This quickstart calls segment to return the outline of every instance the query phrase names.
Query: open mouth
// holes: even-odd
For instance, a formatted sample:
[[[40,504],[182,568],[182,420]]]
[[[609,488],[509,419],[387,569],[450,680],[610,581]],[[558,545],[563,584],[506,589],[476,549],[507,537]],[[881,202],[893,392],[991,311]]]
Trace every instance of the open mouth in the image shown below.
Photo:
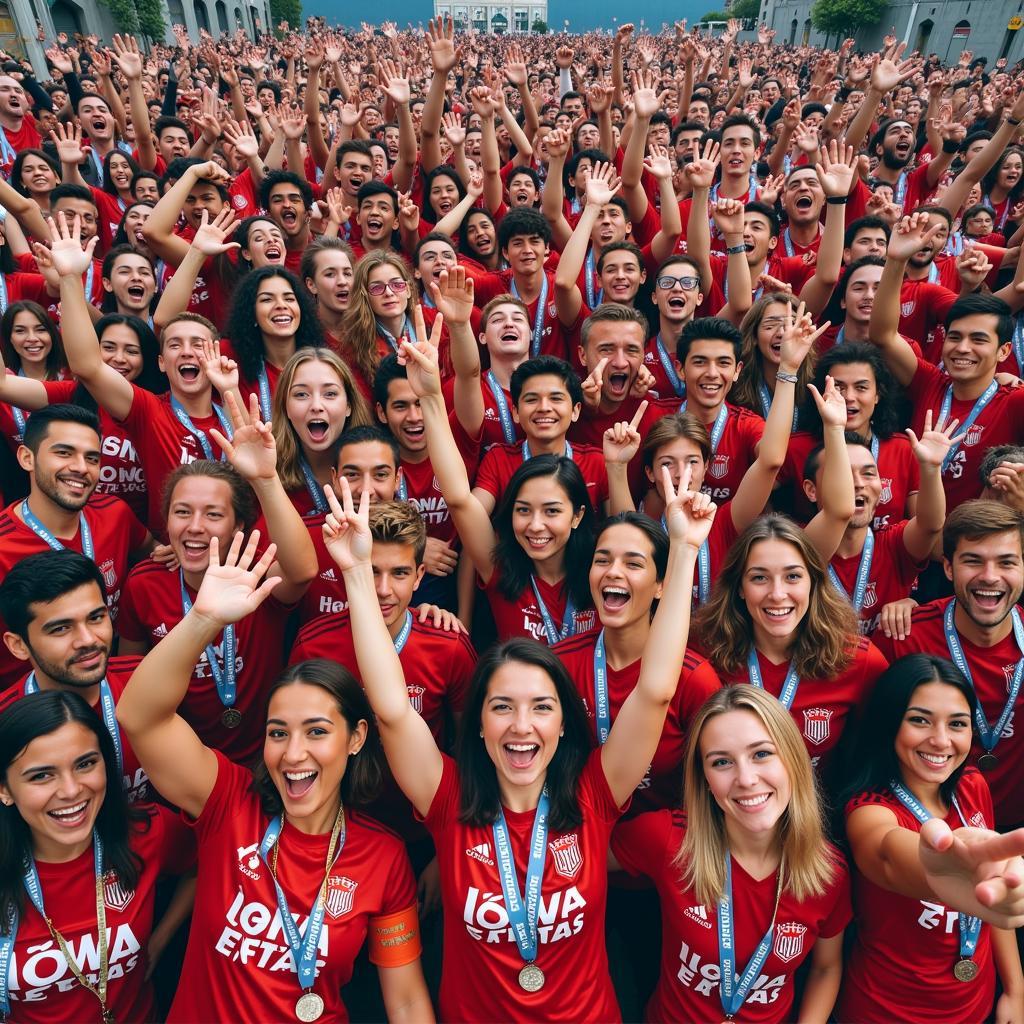
[[[929,767],[935,769],[940,769],[945,767],[952,758],[952,754],[944,755],[916,751],[917,756]]]
[[[401,432],[409,439],[414,442],[418,442],[424,439],[425,431],[423,424],[404,425]]]
[[[141,285],[128,285],[127,292],[129,298],[136,302],[141,302],[145,300],[145,288]]]
[[[300,799],[310,791],[316,780],[318,772],[314,770],[294,771],[283,772],[288,796],[292,799]]]
[[[762,608],[762,612],[768,620],[778,622],[784,622],[794,611],[796,606],[790,606],[783,608]]]
[[[628,603],[630,595],[626,589],[618,587],[607,587],[602,589],[601,593],[603,606],[608,612],[614,612],[622,609]]]
[[[606,377],[609,391],[615,396],[624,395],[629,385],[629,374],[625,372],[617,371],[610,374]]]
[[[194,382],[199,379],[200,369],[199,364],[189,363],[184,363],[179,365],[178,369],[178,373],[182,380],[188,383]]]
[[[276,314],[270,317],[270,323],[279,328],[290,328],[293,323],[293,316],[289,313],[282,313],[280,314]]]
[[[744,812],[756,812],[763,808],[767,803],[771,797],[772,793],[763,793],[755,796],[736,798],[735,802]]]
[[[855,508],[859,511],[864,509],[868,503],[866,498],[862,495],[857,495],[854,500],[855,504]]]
[[[795,205],[797,210],[804,212],[810,211],[813,207],[813,199],[809,196],[802,196],[797,199]]]
[[[540,749],[538,744],[516,743],[504,744],[503,749],[512,768],[518,770],[528,769],[533,763]]]
[[[101,132],[105,130],[107,126],[105,119],[98,118],[91,121],[91,125],[93,133]]]
[[[329,424],[326,420],[320,419],[312,419],[307,424],[307,432],[311,441],[315,443],[321,443],[326,439],[329,431]]]
[[[530,200],[529,194],[523,191],[519,191],[514,194],[513,201],[519,205],[527,205]]]
[[[972,597],[975,603],[980,609],[988,611],[993,611],[999,608],[1002,603],[1005,596],[1005,592],[997,589],[979,588],[970,591]]]
[[[443,199],[438,202],[437,207],[438,211],[443,214],[450,212],[454,205],[450,199]]]
[[[47,815],[63,827],[72,828],[78,827],[85,822],[89,801],[85,800],[69,807],[48,811]]]
[[[951,357],[948,362],[949,366],[962,370],[967,370],[973,368],[976,364],[975,360],[964,357]]]
[[[298,220],[296,212],[291,209],[286,209],[281,212],[281,219],[285,226],[291,228],[295,226]]]
[[[384,225],[382,219],[376,217],[372,217],[367,220],[367,231],[374,234],[378,234],[383,231]]]
[[[208,556],[209,548],[209,543],[204,541],[189,540],[182,542],[183,554],[188,562],[195,561]]]
[[[552,539],[550,535],[533,536],[526,535],[524,538],[531,550],[538,551],[542,550],[550,544]]]
[[[339,305],[346,305],[350,296],[350,291],[347,287],[343,289],[340,289],[335,292],[335,298]]]
[[[265,250],[265,256],[268,262],[279,263],[283,262],[284,253],[282,247],[276,244],[272,244],[267,246]]]
[[[685,311],[686,305],[686,299],[680,296],[673,296],[668,299],[668,305],[671,310],[678,312]]]

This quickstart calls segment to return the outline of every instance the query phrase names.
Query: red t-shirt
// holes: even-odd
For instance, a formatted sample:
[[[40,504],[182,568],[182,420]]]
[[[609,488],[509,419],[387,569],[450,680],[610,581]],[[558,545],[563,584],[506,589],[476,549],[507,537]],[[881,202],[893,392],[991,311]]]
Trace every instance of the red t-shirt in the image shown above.
[[[722,686],[711,664],[691,650],[685,656],[676,691],[670,704],[657,749],[646,774],[636,790],[630,814],[666,807],[678,807],[682,799],[684,753],[690,724],[705,700]],[[585,707],[595,743],[597,739],[596,702],[594,683],[594,651],[599,633],[596,628],[560,643],[553,649],[571,676]],[[609,712],[613,723],[626,700],[638,683],[642,663],[639,659],[624,668],[616,669],[609,663],[607,669]]]
[[[900,317],[898,325],[898,332],[907,338],[917,342],[925,349],[929,344],[929,337],[938,328],[942,327],[950,309],[958,297],[958,293],[951,291],[940,284],[922,280],[910,280],[905,278],[901,287],[900,300]]]
[[[644,354],[644,367],[655,377],[655,382],[648,393],[668,402],[674,398],[681,400],[685,398],[685,385],[680,379],[678,390],[664,365],[656,335],[647,341]],[[675,344],[667,343],[664,347],[664,351],[669,361],[669,365],[675,370]]]
[[[142,547],[146,540],[146,531],[123,501],[107,495],[93,495],[82,511],[91,533],[95,562],[104,578],[107,602],[116,630],[120,628],[119,610],[123,607],[122,593],[128,574],[130,553]],[[0,581],[19,562],[29,555],[49,550],[47,542],[38,536],[19,517],[16,511],[22,503],[18,500],[0,511]],[[25,663],[16,659],[4,645],[0,645],[0,689],[6,689],[25,675]],[[72,538],[58,538],[64,547],[83,553],[80,528]],[[6,628],[0,619],[0,631]]]
[[[492,825],[469,825],[460,820],[461,794],[455,763],[445,756],[441,782],[425,820],[437,848],[444,916],[444,952],[440,999],[440,1019],[460,1021],[541,1020],[554,1022],[613,1021],[621,1019],[610,977],[604,934],[607,887],[607,854],[610,834],[622,811],[616,806],[602,769],[599,750],[592,753],[578,779],[577,797],[583,820],[578,828],[562,833],[549,832],[539,906],[537,964],[547,980],[540,992],[528,993],[516,981],[524,963],[509,923],[496,858]],[[515,812],[505,809],[505,814],[520,892],[524,885],[535,811]]]
[[[194,826],[199,850],[196,900],[181,978],[167,1021],[190,1022],[212,1020],[280,1021],[295,1019],[295,1004],[301,993],[291,951],[282,932],[273,878],[257,852],[269,822],[251,788],[251,774],[218,753],[218,780]],[[391,917],[415,907],[415,883],[403,843],[385,828],[359,812],[345,808],[346,839],[330,872],[314,990],[326,1002],[324,1020],[348,1021],[340,990],[351,978],[353,963],[368,934],[389,926]],[[281,834],[277,878],[301,933],[322,883],[330,834],[308,835],[286,824]],[[418,958],[418,935],[398,933],[415,953],[407,962]]]
[[[151,985],[144,980],[148,960],[147,947],[153,928],[155,888],[159,875],[183,873],[194,861],[194,844],[186,829],[168,809],[152,806],[148,830],[132,829],[129,841],[132,850],[142,861],[136,888],[125,891],[112,870],[104,880],[104,896],[109,962],[107,1006],[117,1021],[149,1021],[158,1017]],[[41,916],[27,897],[19,923],[8,979],[12,1011],[10,1020],[30,1024],[52,1024],[56,1021],[94,1021],[100,1019],[99,1001],[76,980]],[[78,964],[87,964],[86,973],[94,976],[99,970],[94,853],[91,845],[72,861],[61,863],[36,862],[45,908]]]
[[[790,285],[794,294],[799,295],[804,286],[814,274],[816,269],[816,254],[812,252],[792,257],[779,255],[776,249],[767,258],[763,272],[774,278]],[[727,299],[724,288],[724,283],[727,279],[728,257],[718,252],[710,255],[712,275],[715,281],[723,282],[722,301]],[[759,287],[756,280],[752,282],[753,294],[759,297]]]
[[[508,442],[503,432],[501,417],[496,399],[487,381],[487,370],[482,373],[480,385],[484,403],[484,415],[480,440],[481,450],[485,451],[495,445],[500,445]],[[513,420],[511,412],[513,404],[510,390],[500,385],[508,411],[508,420],[513,430],[513,441],[520,442],[525,439],[525,433],[521,425]],[[454,410],[454,378],[450,378],[442,383],[442,392],[447,409]]]
[[[89,186],[93,199],[98,211],[98,232],[100,240],[96,251],[98,256],[104,256],[111,247],[126,208],[125,204],[117,197],[94,186]]]
[[[268,689],[286,663],[285,637],[290,608],[271,598],[235,625],[236,651],[235,658],[237,690],[235,707],[242,715],[240,726],[230,729],[220,721],[224,709],[204,650],[194,669],[187,692],[179,711],[205,743],[240,763],[248,763],[262,748],[265,730],[265,700]],[[164,639],[183,617],[180,575],[148,559],[132,569],[125,587],[125,613],[122,617],[119,632],[124,639],[154,645]],[[223,671],[224,646],[222,634],[212,645],[219,664]],[[190,600],[195,601],[196,592],[186,587]]]
[[[532,587],[528,585],[516,599],[510,600],[499,590],[500,569],[496,565],[490,579],[482,588],[488,600],[495,622],[498,638],[502,641],[518,637],[532,638],[545,645],[549,643],[542,616]],[[563,588],[564,583],[552,584],[535,576],[538,591],[557,631],[561,629],[566,606],[566,594]],[[572,636],[593,628],[596,622],[596,612],[591,608],[575,610]]]
[[[490,493],[499,504],[506,489],[516,470],[523,464],[522,443],[513,445],[501,444],[490,448],[481,461],[474,486]],[[593,508],[599,513],[608,497],[608,478],[602,450],[586,445],[572,445],[572,458],[582,473]]]
[[[1003,640],[991,647],[980,647],[958,633],[964,656],[970,668],[976,694],[990,727],[996,723],[1006,704],[1009,686],[1022,654],[1011,631]],[[986,783],[991,788],[996,814],[996,829],[1006,831],[1024,824],[1024,794],[1020,782],[1022,760],[1020,734],[1015,729],[1016,706],[1008,720],[995,749],[997,764],[986,776]],[[924,652],[950,658],[943,623],[945,608],[953,598],[943,598],[913,609],[910,634],[903,640],[889,638],[881,633],[877,634],[878,646],[891,661],[912,653]],[[985,750],[975,734],[970,761],[975,761]]]
[[[42,140],[37,121],[31,113],[25,112],[20,128],[16,131],[5,127],[3,131],[8,143],[14,151],[14,155],[0,160],[0,172],[5,180],[9,180],[17,154],[27,149],[40,148],[42,144]]]
[[[836,1020],[883,1024],[896,1020],[918,1021],[924,1024],[971,1024],[990,1019],[996,984],[989,925],[983,922],[974,959],[982,973],[969,985],[956,980],[952,969],[960,958],[959,913],[934,900],[917,900],[878,885],[853,865],[855,885],[856,937],[843,971],[843,983],[836,1009]],[[993,801],[984,777],[976,770],[968,767],[957,786],[957,799],[968,826],[994,829]],[[879,805],[891,810],[902,828],[917,834],[922,827],[914,815],[889,791],[861,793],[846,805],[847,819],[858,807]],[[952,806],[944,819],[953,830],[963,826],[958,813]]]
[[[225,280],[218,262],[219,257],[208,257],[204,262],[196,279],[187,311],[205,316],[222,330],[226,330],[234,284]],[[166,264],[163,273],[158,281],[159,290],[163,291],[174,275],[176,268]],[[195,232],[190,228],[176,233],[190,244]]]
[[[612,835],[612,851],[625,870],[652,878],[659,894],[662,911],[662,956],[658,984],[643,1017],[648,1022],[720,1021],[724,1016],[719,990],[720,970],[717,907],[696,903],[696,894],[683,886],[680,867],[675,861],[686,833],[686,816],[678,811],[661,810],[626,821]],[[842,933],[851,918],[849,872],[839,851],[829,845],[835,875],[823,894],[799,902],[788,887],[783,891],[776,911],[772,949],[735,1020],[747,1024],[780,1024],[793,1019],[794,977],[818,938],[831,938]],[[731,863],[735,957],[738,971],[744,969],[772,921],[778,878],[774,873],[761,880],[753,879],[733,857]]]
[[[547,304],[544,310],[539,354],[550,355],[572,362],[572,353],[566,339],[566,333],[558,318],[555,302],[554,272],[545,271],[548,284],[548,293]],[[476,278],[474,304],[481,309],[492,299],[502,294],[512,293],[512,270],[505,270],[495,273],[490,273]],[[528,313],[531,328],[531,338],[536,321],[539,296],[527,305]]]
[[[723,431],[711,460],[708,464],[702,490],[720,504],[733,498],[745,474],[757,457],[757,447],[764,433],[765,420],[750,410],[727,402],[728,415]],[[710,434],[715,421],[705,422],[700,407],[695,405],[690,411],[704,422]],[[675,411],[684,411],[680,405]]]

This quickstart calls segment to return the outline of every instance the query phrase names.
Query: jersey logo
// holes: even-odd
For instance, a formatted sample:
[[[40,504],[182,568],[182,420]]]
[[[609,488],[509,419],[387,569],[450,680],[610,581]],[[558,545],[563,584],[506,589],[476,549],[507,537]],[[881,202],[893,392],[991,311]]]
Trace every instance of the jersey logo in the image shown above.
[[[553,302],[549,304],[547,311],[549,316],[553,318],[557,317],[557,305]]]
[[[117,578],[117,573],[112,559],[108,559],[99,565],[99,569],[103,577],[104,582],[108,591],[116,588]]]
[[[332,876],[327,879],[327,893],[325,901],[325,909],[332,919],[337,919],[349,913],[353,909],[354,894],[358,884],[357,882],[345,876]]]
[[[969,825],[981,829],[986,829],[987,827],[983,813],[979,811],[973,814],[969,820]]]
[[[166,624],[162,622],[152,630],[153,636],[158,638],[167,636],[168,630]]]
[[[244,209],[247,205],[246,197],[240,194],[235,194],[232,198],[232,202],[235,207],[240,210]]]
[[[337,582],[337,577],[334,568],[332,566],[320,573],[320,578],[326,581],[333,582]]]
[[[573,879],[582,867],[583,859],[579,849],[577,832],[556,838],[549,842],[548,846],[553,858],[556,871],[559,875],[568,879]]]
[[[816,745],[822,744],[829,738],[830,730],[830,722],[833,715],[833,710],[819,707],[806,709],[803,711],[804,721],[804,735],[808,741]]]
[[[775,935],[774,951],[779,959],[787,963],[799,957],[803,951],[804,945],[804,938],[808,927],[795,922],[786,922],[776,926]]]
[[[963,441],[964,446],[972,447],[976,445],[980,442],[984,429],[984,425],[980,425],[975,422],[967,432]]]
[[[688,918],[707,929],[712,929],[712,924],[708,917],[707,911],[705,905],[697,905],[686,908],[683,913]]]
[[[492,858],[489,843],[485,842],[466,850],[466,853],[470,858],[475,859],[488,866],[493,866],[494,862]]]
[[[258,851],[260,845],[256,843],[249,846],[237,848],[238,867],[243,874],[256,881],[260,879],[260,868],[261,862]]]
[[[877,602],[876,584],[874,580],[868,583],[866,588],[863,603],[863,608],[872,608]]]
[[[422,716],[423,710],[423,696],[427,689],[421,685],[407,684],[407,690],[410,704],[417,713]]]
[[[716,454],[708,470],[708,474],[715,479],[723,479],[728,473],[730,455]]]
[[[916,305],[916,301],[912,301],[908,302],[901,303],[901,316],[908,317],[912,315]]]
[[[1016,663],[1003,666],[1003,672],[1006,680],[1007,692],[1009,693],[1012,688],[1013,679],[1015,675],[1017,666]]]
[[[892,478],[882,478],[882,488],[879,500],[879,504],[886,504],[892,501],[893,496],[892,489]]]
[[[135,894],[134,890],[123,888],[115,872],[111,871],[104,876],[104,903],[107,908],[119,912],[123,911],[132,900]]]

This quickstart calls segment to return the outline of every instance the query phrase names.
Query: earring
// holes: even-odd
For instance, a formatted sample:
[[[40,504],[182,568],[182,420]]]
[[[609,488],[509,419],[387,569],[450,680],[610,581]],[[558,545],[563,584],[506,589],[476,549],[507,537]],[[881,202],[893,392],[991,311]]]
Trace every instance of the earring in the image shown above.
[[[483,730],[480,730],[479,734],[480,738],[484,738],[484,734]]]

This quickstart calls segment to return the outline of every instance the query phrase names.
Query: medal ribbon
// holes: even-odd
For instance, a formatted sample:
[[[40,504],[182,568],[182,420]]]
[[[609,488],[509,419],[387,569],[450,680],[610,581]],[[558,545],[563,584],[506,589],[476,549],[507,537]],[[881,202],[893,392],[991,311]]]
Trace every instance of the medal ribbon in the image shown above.
[[[23,410],[17,406],[11,405],[10,407],[14,421],[19,440],[23,439],[26,422],[26,418]],[[0,315],[7,310],[7,297],[6,286],[3,279],[3,274],[0,272]],[[22,377],[26,376],[22,367],[18,369],[17,376]]]
[[[533,324],[530,350],[531,357],[536,358],[540,353],[543,336],[544,315],[548,296],[548,279],[546,273],[542,275],[542,283]],[[511,294],[522,301],[514,277],[510,284]]]
[[[259,394],[259,402],[261,417],[264,422],[269,422],[271,418],[271,391],[269,381],[269,377],[266,368],[265,361],[261,360],[257,378]]]
[[[677,396],[681,398],[685,395],[686,389],[685,384],[680,377],[662,339],[660,331],[655,340],[656,347],[659,359],[667,377]]]
[[[401,653],[410,635],[413,623],[413,617],[411,612],[407,610],[403,625],[398,635],[393,641],[394,648],[397,654]]]
[[[608,693],[607,670],[607,661],[604,640],[604,628],[599,633],[595,646],[593,658],[595,714],[598,739],[600,746],[606,742],[611,728],[610,707]]]
[[[193,435],[200,445],[207,460],[218,461],[214,456],[213,449],[205,432],[197,428],[182,404],[178,399],[172,396],[170,400],[171,407],[176,417],[189,433]],[[233,436],[233,430],[230,422],[222,407],[213,403],[213,408],[225,436],[230,440]],[[220,462],[226,460],[226,454],[222,451],[219,457]]]
[[[320,513],[327,513],[330,509],[325,495],[319,485],[306,458],[300,454],[299,463],[304,479],[306,488],[310,497],[314,501],[315,510]]]
[[[1024,656],[1018,661],[1012,680],[1009,685],[1007,701],[994,727],[990,728],[980,701],[976,702],[974,717],[979,739],[986,752],[991,753],[995,748],[1012,713],[1024,678]],[[970,683],[976,689],[971,671],[961,645],[954,621],[956,598],[947,605],[943,619],[943,623],[947,646],[951,658]],[[1024,624],[1016,606],[1011,613],[1014,636],[1020,651],[1024,654]]]
[[[710,554],[708,541],[704,540],[698,550],[697,566],[698,574],[697,592],[699,603],[706,603],[710,595],[711,583]],[[663,513],[660,520],[663,531],[667,534],[668,530],[666,517]]]
[[[505,815],[501,807],[492,826],[497,864],[503,892],[506,911],[523,960],[527,962],[535,961],[537,954],[537,930],[542,882],[547,849],[549,799],[546,786],[542,791],[534,817],[526,879],[525,894],[520,892]]]
[[[213,644],[206,646],[205,651],[209,667],[214,679],[218,696],[225,707],[233,707],[237,698],[236,663],[236,636],[234,623],[224,626],[223,635],[224,664],[222,669],[218,662]],[[185,616],[192,610],[192,602],[188,595],[185,584],[183,570],[179,570],[182,607]]]
[[[1018,374],[1024,373],[1024,312],[1018,312],[1015,317],[1012,339],[1012,348],[1017,364]]]
[[[968,416],[959,426],[958,432],[965,437],[984,409],[998,390],[999,386],[994,378],[975,402]],[[951,383],[945,391],[939,413],[939,423],[947,422],[951,410],[953,397],[953,387]],[[943,460],[941,469],[944,473],[954,459],[962,443],[962,439],[953,443]]]
[[[759,392],[760,402],[763,412],[763,416],[766,420],[769,414],[773,398],[765,382],[761,381],[759,385]],[[796,433],[798,422],[798,409],[794,407],[792,419],[792,432]]]
[[[553,646],[575,633],[575,608],[571,598],[567,597],[561,629],[556,629],[554,622],[541,596],[535,576],[531,575],[531,585],[542,620],[543,626],[549,645]]]
[[[800,682],[799,677],[794,666],[790,665],[783,683],[778,700],[787,710],[791,710]],[[765,689],[760,669],[756,648],[752,647],[748,653],[748,673],[750,683],[760,688]]]
[[[524,440],[521,446],[521,450],[523,462],[527,462],[533,457],[528,445],[528,441]],[[573,450],[571,445],[566,439],[563,457],[573,459]]]
[[[710,432],[711,450],[713,454],[717,454],[717,449],[726,425],[729,413],[727,404],[723,403]],[[687,402],[685,399],[681,405],[679,411],[685,413],[687,410]]]
[[[592,247],[588,249],[585,259],[585,272],[584,270],[587,301],[588,307],[592,310],[599,304],[603,302],[603,288],[595,291],[595,262]]]
[[[828,568],[829,576],[833,584],[842,595],[851,601],[854,611],[859,615],[862,610],[873,557],[874,539],[873,531],[869,527],[867,532],[858,567],[855,580],[854,592],[852,597],[848,594],[839,577],[834,567],[830,564]]]
[[[64,546],[42,523],[32,512],[28,504],[28,499],[23,499],[19,510],[26,525],[53,550],[57,551],[64,550]],[[80,535],[83,554],[91,560],[95,562],[95,552],[91,532],[84,513],[79,513],[79,520]]]
[[[511,444],[515,442],[516,433],[514,424],[504,390],[491,370],[488,370],[485,379],[494,398],[505,443]]]

